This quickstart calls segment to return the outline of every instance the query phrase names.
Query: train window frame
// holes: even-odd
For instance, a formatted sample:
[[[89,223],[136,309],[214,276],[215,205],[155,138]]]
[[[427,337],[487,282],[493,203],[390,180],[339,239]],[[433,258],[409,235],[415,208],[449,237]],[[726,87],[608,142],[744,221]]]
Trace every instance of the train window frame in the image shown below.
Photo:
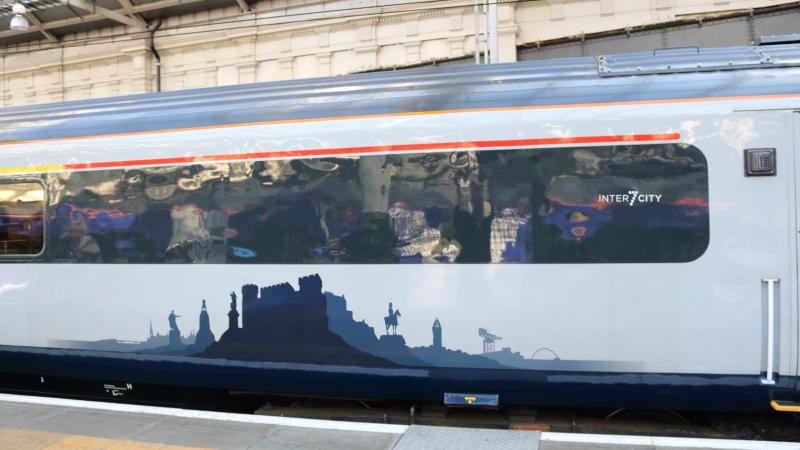
[[[24,177],[16,178],[0,177],[0,186],[11,184],[23,184],[27,183],[40,185],[43,193],[42,204],[42,245],[40,251],[35,254],[4,254],[0,253],[0,261],[17,260],[29,260],[42,257],[45,253],[47,248],[47,234],[48,222],[47,217],[48,193],[45,182],[40,178]]]
[[[391,165],[408,166],[410,178],[394,172],[389,180],[362,174],[359,168],[364,161],[367,172],[380,169],[387,159],[385,155],[329,156],[287,159],[289,174],[275,179],[255,168],[270,159],[256,158],[253,171],[230,183],[231,189],[209,191],[199,188],[220,178],[197,176],[204,170],[233,172],[233,166],[190,167],[185,164],[161,166],[153,174],[170,174],[152,186],[176,186],[165,195],[149,193],[146,180],[129,178],[130,168],[106,168],[96,171],[75,171],[70,178],[74,191],[48,201],[48,246],[42,259],[46,263],[111,264],[318,264],[322,265],[435,264],[668,264],[693,262],[707,253],[711,237],[708,203],[708,162],[704,152],[694,145],[665,143],[646,144],[628,143],[617,145],[584,145],[569,147],[532,147],[476,151],[474,159],[447,163],[447,155],[464,152],[395,153]],[[68,226],[64,213],[82,211],[87,215],[86,232],[95,242],[85,255],[61,251]],[[486,190],[488,210],[475,214],[460,206],[460,183]],[[577,163],[579,155],[624,163],[620,170],[604,165],[600,174],[587,174]],[[118,187],[98,195],[80,196],[98,179],[116,182]],[[439,252],[422,254],[412,240],[435,235]],[[366,194],[375,182],[393,185],[377,199]],[[416,222],[423,224],[407,237],[392,223]],[[658,154],[664,165],[649,169],[640,167],[639,159],[648,159]],[[305,160],[326,161],[336,167],[332,170],[318,170],[317,164],[295,164]],[[563,180],[571,180],[579,189],[563,199]],[[183,174],[199,182],[186,190],[178,185]],[[334,228],[329,234],[317,228],[323,221]],[[469,180],[479,167],[485,177]],[[307,170],[315,170],[314,175],[295,181]],[[683,196],[700,202],[674,203]],[[632,189],[643,189],[631,203]],[[277,241],[291,240],[285,251]],[[567,212],[578,212],[580,216],[574,221]],[[403,253],[407,244],[415,253]],[[145,167],[134,170],[146,176]],[[540,202],[534,208],[531,197]],[[439,230],[427,235],[427,228]]]

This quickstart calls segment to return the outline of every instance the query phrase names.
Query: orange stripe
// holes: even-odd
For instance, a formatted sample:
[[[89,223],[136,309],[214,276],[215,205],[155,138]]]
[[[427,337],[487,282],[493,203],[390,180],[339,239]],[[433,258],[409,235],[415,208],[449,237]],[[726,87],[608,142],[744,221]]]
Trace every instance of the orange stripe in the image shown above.
[[[311,156],[330,156],[348,154],[363,154],[385,152],[397,152],[427,150],[468,149],[576,144],[595,143],[671,141],[680,139],[680,133],[662,133],[660,134],[636,134],[574,137],[535,138],[527,139],[456,142],[386,145],[381,146],[349,147],[326,149],[289,150],[266,152],[237,153],[217,155],[189,156],[118,161],[96,162],[66,164],[62,167],[67,170],[78,170],[140,166],[183,164],[210,162]]]
[[[699,102],[745,100],[800,98],[800,94],[772,94],[766,95],[707,97],[678,99],[648,100],[570,104],[563,104],[528,106],[497,107],[409,112],[313,118],[252,122],[179,128],[83,136],[79,136],[39,139],[0,142],[0,146],[90,139],[158,134],[177,132],[207,130],[254,126],[346,120],[361,119],[449,114],[511,111],[572,108],[667,104]]]

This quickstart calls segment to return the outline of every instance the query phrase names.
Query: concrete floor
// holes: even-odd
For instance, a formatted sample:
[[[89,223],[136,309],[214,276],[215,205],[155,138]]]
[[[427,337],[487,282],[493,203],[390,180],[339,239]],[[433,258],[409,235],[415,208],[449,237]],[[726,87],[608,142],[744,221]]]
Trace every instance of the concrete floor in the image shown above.
[[[800,450],[800,444],[640,437],[627,436],[577,435],[538,432],[372,424],[219,413],[34,397],[26,397],[0,394],[0,448],[27,449],[146,449],[210,448],[231,449],[294,449],[359,450],[363,449],[426,450],[452,449],[607,450],[703,450],[709,449],[746,450]]]
[[[368,433],[355,431],[314,429],[298,427],[179,417],[151,414],[118,412],[2,402],[0,406],[0,447],[21,449],[58,448],[68,443],[87,444],[89,448],[213,448],[236,449],[333,449],[337,448],[354,450],[381,449],[391,449],[402,435],[391,433]],[[151,447],[145,444],[155,444],[163,447]]]

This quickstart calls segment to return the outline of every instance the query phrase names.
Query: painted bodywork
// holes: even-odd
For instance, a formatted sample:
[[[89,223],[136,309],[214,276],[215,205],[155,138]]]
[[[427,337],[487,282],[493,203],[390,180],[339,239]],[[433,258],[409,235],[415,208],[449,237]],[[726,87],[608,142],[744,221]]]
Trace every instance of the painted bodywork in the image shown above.
[[[0,168],[5,180],[43,180],[48,195],[47,247],[43,255],[0,259],[0,363],[6,372],[51,375],[302,394],[366,397],[440,399],[444,391],[500,394],[501,403],[617,405],[740,409],[767,408],[770,396],[791,396],[797,374],[798,339],[795,162],[795,109],[800,107],[800,68],[784,68],[603,78],[589,60],[580,59],[544,66],[540,63],[438,69],[225,88],[9,109],[0,114]],[[671,146],[678,152],[698,149],[706,166],[705,199],[694,196],[675,211],[648,216],[653,227],[670,221],[687,227],[704,214],[707,240],[692,258],[661,260],[534,261],[537,253],[509,264],[494,260],[460,265],[456,259],[321,261],[249,262],[255,248],[226,241],[232,215],[254,208],[246,202],[213,205],[222,215],[195,201],[175,207],[182,191],[224,186],[256,178],[255,163],[274,173],[259,189],[280,191],[285,167],[303,163],[318,175],[337,159],[375,158],[371,174],[386,174],[387,160],[439,155],[458,167],[459,155],[497,154],[514,149],[566,154],[588,148]],[[195,232],[189,239],[164,240],[163,249],[198,237],[223,239],[223,254],[194,253],[156,263],[47,257],[57,245],[59,220],[72,220],[78,210],[91,233],[127,229],[153,205],[169,204],[171,221]],[[559,229],[558,238],[576,249],[613,219],[586,201],[577,206],[561,199],[541,209],[545,224]],[[760,384],[766,368],[766,314],[763,278],[779,278],[774,387]],[[228,339],[230,345],[191,350],[202,329],[218,344],[232,327],[230,312],[256,318],[254,304],[273,302],[259,323],[260,334]],[[776,148],[779,164],[776,177],[746,178],[742,166],[744,148]],[[363,189],[361,213],[402,213],[402,199],[379,190]],[[356,344],[333,324],[336,313],[350,326],[371,329],[376,343]],[[434,319],[440,322],[440,343],[453,354],[449,362],[430,363],[436,337]],[[135,175],[144,178],[139,206],[119,194]],[[478,332],[482,327],[502,336],[489,359]],[[278,286],[284,294],[246,294],[249,286]],[[403,313],[392,330],[386,311],[389,302]],[[650,183],[646,193],[656,195],[660,183]],[[362,170],[352,183],[370,178]],[[621,192],[591,192],[591,197]],[[410,348],[415,359],[403,359]]]

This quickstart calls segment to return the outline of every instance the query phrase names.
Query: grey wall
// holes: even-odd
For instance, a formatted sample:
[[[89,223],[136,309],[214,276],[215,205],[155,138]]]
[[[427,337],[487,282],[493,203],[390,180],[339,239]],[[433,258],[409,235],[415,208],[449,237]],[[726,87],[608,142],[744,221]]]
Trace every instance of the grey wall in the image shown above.
[[[758,42],[760,36],[767,35],[800,33],[800,8],[790,10],[752,16],[747,16],[715,21],[699,22],[695,24],[668,27],[657,30],[649,30],[599,38],[588,38],[584,41],[542,46],[541,48],[520,48],[517,60],[533,60],[655,50],[661,48],[670,48],[687,46],[708,47],[717,47],[747,45]]]

